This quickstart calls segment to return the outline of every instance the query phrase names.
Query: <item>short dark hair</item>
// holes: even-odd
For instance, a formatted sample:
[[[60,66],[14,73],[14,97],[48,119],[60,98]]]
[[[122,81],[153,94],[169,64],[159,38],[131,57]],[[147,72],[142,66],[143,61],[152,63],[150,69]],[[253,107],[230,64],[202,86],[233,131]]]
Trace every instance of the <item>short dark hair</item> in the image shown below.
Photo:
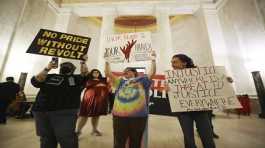
[[[6,77],[6,81],[14,81],[14,77]]]
[[[138,73],[136,69],[136,68],[131,67],[127,67],[127,69],[126,67],[124,71],[132,71],[134,74],[136,78],[138,75]]]
[[[182,62],[186,63],[186,68],[195,68],[196,66],[194,64],[192,59],[188,56],[184,54],[176,54],[171,58],[174,59],[172,58],[177,58],[181,60]]]

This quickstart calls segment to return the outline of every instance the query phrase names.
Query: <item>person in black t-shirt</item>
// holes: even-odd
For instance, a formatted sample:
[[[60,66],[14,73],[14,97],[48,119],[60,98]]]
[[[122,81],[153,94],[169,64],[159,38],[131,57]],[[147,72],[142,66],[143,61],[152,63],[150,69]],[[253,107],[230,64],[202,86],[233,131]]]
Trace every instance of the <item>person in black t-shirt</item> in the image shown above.
[[[6,82],[0,83],[0,124],[6,124],[6,111],[9,105],[12,101],[16,99],[16,95],[17,95],[20,89],[20,86],[16,83],[14,82],[14,78],[12,77],[7,77],[6,80]]]
[[[81,74],[73,74],[75,70],[75,66],[69,62],[65,62],[60,65],[59,74],[47,74],[51,69],[58,68],[51,61],[48,66],[37,75],[32,77],[31,82],[33,86],[40,89],[37,95],[36,100],[34,104],[32,109],[35,120],[36,126],[36,131],[38,136],[40,136],[40,140],[41,148],[56,148],[58,143],[60,144],[61,148],[78,148],[78,141],[77,136],[75,132],[75,128],[77,117],[78,110],[80,105],[80,96],[84,86],[85,80],[85,76],[87,73],[87,68],[85,62],[81,60]]]

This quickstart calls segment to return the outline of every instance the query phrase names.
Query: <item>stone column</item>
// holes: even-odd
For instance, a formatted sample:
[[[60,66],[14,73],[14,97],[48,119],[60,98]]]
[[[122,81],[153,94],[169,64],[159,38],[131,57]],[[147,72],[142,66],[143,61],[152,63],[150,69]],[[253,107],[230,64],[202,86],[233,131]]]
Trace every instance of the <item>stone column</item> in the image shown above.
[[[54,30],[60,32],[67,33],[69,29],[68,30],[69,26],[69,23],[71,19],[72,16],[74,16],[71,12],[70,10],[65,10],[63,11],[59,9],[59,13],[57,13],[56,21],[54,25]],[[69,61],[69,59],[60,58],[59,63],[66,62],[64,61]],[[73,62],[73,60],[70,61]],[[77,66],[76,63],[75,65]],[[75,60],[74,62],[76,62]]]
[[[172,39],[170,22],[169,13],[169,9],[167,8],[158,8],[156,9],[157,27],[157,33],[159,40],[160,43],[158,49],[156,49],[157,59],[157,73],[162,73],[166,70],[171,68],[170,63],[171,58],[173,54],[172,43]]]
[[[102,17],[102,22],[100,34],[99,48],[98,62],[97,68],[101,71],[103,72],[104,70],[105,61],[104,58],[104,48],[103,43],[104,45],[104,40],[106,36],[114,33],[114,22],[116,14],[115,8],[108,7],[110,8],[103,8]]]
[[[57,14],[56,22],[54,26],[54,30],[61,32],[68,32],[68,25],[70,20],[71,14],[71,12],[66,12],[68,13],[63,12],[65,13],[61,13]]]
[[[21,24],[22,20],[24,16],[25,11],[28,3],[28,0],[24,0],[23,5],[23,6],[17,19],[14,27],[12,31],[11,36],[8,43],[6,50],[4,53],[5,54],[3,60],[3,61],[0,66],[1,66],[0,69],[0,80],[3,80],[3,78],[7,65],[7,63],[10,57],[10,54],[12,47],[13,44],[18,30]]]
[[[205,21],[207,28],[209,38],[212,52],[214,63],[215,64],[229,66],[229,62],[227,58],[227,49],[223,32],[222,28],[218,15],[218,11],[216,10],[211,9],[207,8],[201,8],[201,11]]]
[[[216,65],[225,66],[228,75],[233,77],[235,83],[234,87],[237,93],[244,94],[248,92],[249,88],[245,87],[250,85],[250,81],[249,73],[245,66],[244,60],[240,46],[238,37],[236,33],[235,26],[229,21],[229,17],[225,19],[221,17],[223,6],[225,6],[225,1],[215,6],[204,6],[202,9],[205,21],[207,28],[209,38],[213,56],[215,66]],[[233,44],[230,43],[233,38]]]

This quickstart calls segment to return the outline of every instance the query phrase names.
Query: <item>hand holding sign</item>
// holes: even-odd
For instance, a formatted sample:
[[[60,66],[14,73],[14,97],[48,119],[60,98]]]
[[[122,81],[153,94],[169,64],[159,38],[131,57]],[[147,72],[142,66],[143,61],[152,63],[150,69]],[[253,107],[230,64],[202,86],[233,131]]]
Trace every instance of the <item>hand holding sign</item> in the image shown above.
[[[52,69],[57,69],[58,67],[58,63],[55,63],[54,60],[52,60],[48,63],[47,68],[47,69],[51,70]]]
[[[109,64],[110,59],[110,55],[106,52],[105,51],[104,56],[105,62],[108,62]]]
[[[81,60],[84,61],[84,62],[88,60],[88,58],[87,54],[86,54],[82,56]]]
[[[58,57],[52,57],[51,63],[53,64],[54,68],[58,68],[59,61],[57,60],[59,60]]]

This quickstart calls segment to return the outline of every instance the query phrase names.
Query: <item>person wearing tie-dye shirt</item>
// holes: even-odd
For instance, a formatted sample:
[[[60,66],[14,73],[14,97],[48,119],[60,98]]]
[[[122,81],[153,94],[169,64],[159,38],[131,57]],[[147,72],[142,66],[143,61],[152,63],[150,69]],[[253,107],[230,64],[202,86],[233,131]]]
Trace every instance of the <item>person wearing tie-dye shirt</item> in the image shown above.
[[[114,103],[112,112],[113,116],[114,148],[124,148],[128,139],[129,139],[129,148],[140,148],[142,136],[144,132],[146,126],[148,114],[149,91],[151,86],[152,81],[151,78],[156,72],[155,53],[152,53],[153,57],[152,59],[150,71],[147,75],[139,76],[135,68],[128,67],[124,71],[124,77],[118,77],[112,74],[110,69],[110,65],[107,60],[105,64],[105,68],[106,76],[109,77],[113,85],[116,89]]]

